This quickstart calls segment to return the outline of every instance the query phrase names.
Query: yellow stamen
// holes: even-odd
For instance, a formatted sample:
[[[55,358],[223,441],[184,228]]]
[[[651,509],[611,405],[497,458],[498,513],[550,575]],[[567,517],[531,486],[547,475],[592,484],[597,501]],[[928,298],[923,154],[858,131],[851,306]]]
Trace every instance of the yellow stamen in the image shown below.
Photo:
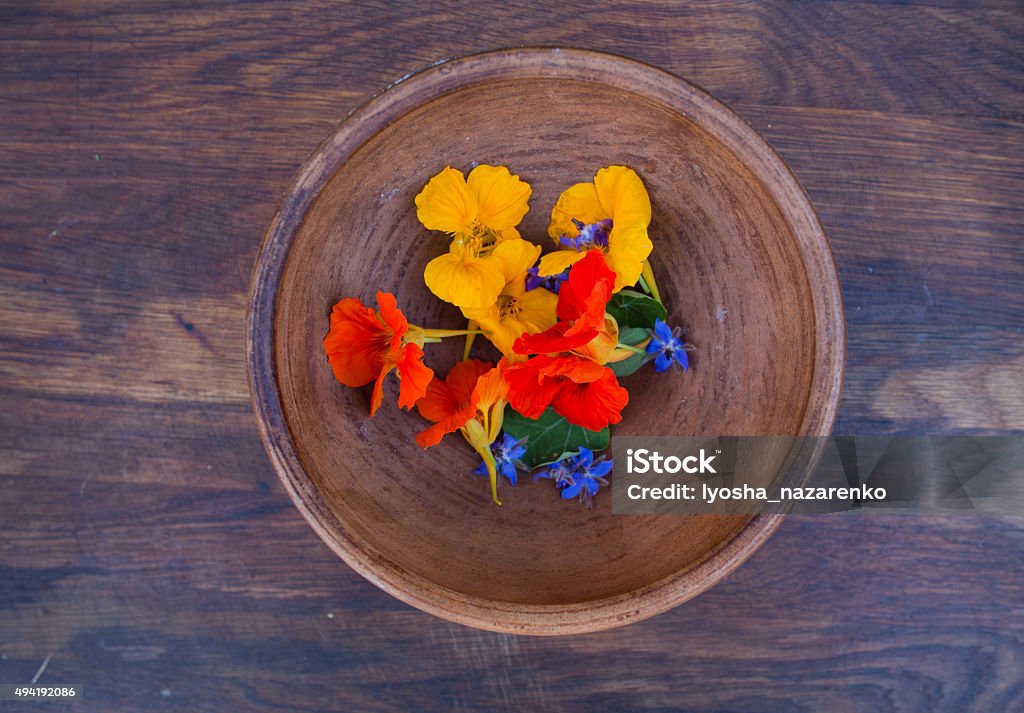
[[[455,234],[451,244],[453,253],[457,254],[461,259],[470,258],[485,257],[490,254],[497,243],[498,237],[495,232],[483,226],[479,222],[475,222],[469,232]]]
[[[523,306],[515,297],[503,294],[499,296],[497,303],[499,311],[499,318],[503,321],[517,318]]]

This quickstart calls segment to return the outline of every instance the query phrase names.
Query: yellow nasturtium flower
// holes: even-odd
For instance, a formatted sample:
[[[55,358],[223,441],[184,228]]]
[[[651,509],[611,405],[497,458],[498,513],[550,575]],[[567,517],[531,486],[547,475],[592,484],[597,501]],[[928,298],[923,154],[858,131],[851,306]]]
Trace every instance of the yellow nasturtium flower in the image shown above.
[[[555,294],[542,287],[526,290],[527,272],[534,264],[541,251],[541,247],[524,240],[506,240],[495,247],[490,258],[499,268],[503,277],[503,286],[495,302],[485,308],[462,308],[463,314],[485,332],[492,343],[511,361],[521,361],[527,358],[514,352],[513,344],[523,333],[537,333],[547,330],[557,322],[556,310],[558,298]]]
[[[614,292],[635,285],[654,246],[648,236],[648,228],[651,218],[651,204],[642,180],[633,170],[622,166],[609,166],[598,171],[592,183],[575,184],[561,194],[552,211],[548,234],[557,244],[569,248],[546,254],[539,263],[539,275],[543,277],[558,274],[582,258],[589,249],[600,248],[605,255],[607,264],[616,274]]]
[[[440,298],[463,308],[485,308],[495,303],[505,283],[501,265],[491,257],[495,247],[505,240],[520,240],[516,227],[528,210],[528,201],[532,191],[529,185],[513,175],[504,166],[479,165],[471,171],[467,179],[459,170],[447,167],[431,179],[415,199],[419,221],[428,229],[449,233],[453,238],[448,252],[432,260],[424,270],[424,279],[429,289]]]

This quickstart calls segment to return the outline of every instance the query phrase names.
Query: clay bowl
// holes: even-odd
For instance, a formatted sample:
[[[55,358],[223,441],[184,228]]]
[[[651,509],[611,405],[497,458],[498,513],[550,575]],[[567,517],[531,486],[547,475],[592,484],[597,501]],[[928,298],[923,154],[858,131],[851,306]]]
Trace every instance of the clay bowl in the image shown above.
[[[268,230],[255,270],[248,324],[248,365],[255,408],[267,450],[289,495],[320,537],[349,565],[379,587],[413,606],[453,621],[508,633],[561,634],[604,629],[657,614],[698,594],[728,574],[764,542],[779,522],[779,516],[613,516],[608,493],[599,495],[593,511],[559,499],[552,483],[524,478],[517,488],[503,487],[503,506],[491,504],[485,479],[469,473],[478,460],[457,434],[424,452],[412,440],[425,423],[416,415],[397,410],[394,382],[377,417],[368,418],[369,392],[336,384],[321,349],[332,304],[346,295],[372,304],[377,289],[393,292],[413,324],[454,328],[464,324],[454,308],[433,298],[422,283],[423,267],[448,244],[419,226],[412,200],[430,176],[448,164],[467,170],[476,162],[506,165],[534,187],[530,212],[520,227],[525,237],[546,245],[547,216],[561,190],[612,163],[634,167],[648,186],[653,205],[654,270],[674,322],[687,325],[689,340],[698,346],[689,375],[665,377],[648,368],[624,381],[632,400],[614,434],[827,434],[833,425],[842,377],[844,330],[840,290],[830,248],[808,199],[781,159],[750,127],[720,103],[685,81],[640,63],[607,54],[561,49],[516,49],[443,62],[395,84],[350,115],[303,166]],[[459,343],[428,352],[428,363],[443,374],[454,362]]]

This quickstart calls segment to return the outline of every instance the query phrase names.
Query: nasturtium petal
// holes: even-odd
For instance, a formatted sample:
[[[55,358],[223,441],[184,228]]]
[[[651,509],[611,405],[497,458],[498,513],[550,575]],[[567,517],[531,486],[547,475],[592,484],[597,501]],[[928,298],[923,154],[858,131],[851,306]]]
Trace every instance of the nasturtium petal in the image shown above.
[[[472,320],[487,333],[487,337],[497,349],[512,361],[522,361],[526,356],[515,354],[514,343],[522,334],[542,332],[553,326],[557,322],[556,311],[558,296],[543,288],[538,288],[530,291],[519,290],[515,298],[519,307],[517,315],[503,318],[497,305],[482,309],[462,309],[464,316]]]
[[[418,219],[425,228],[453,234],[469,231],[478,217],[478,204],[475,194],[471,192],[461,171],[447,167],[430,179],[423,189],[415,198]]]
[[[505,377],[506,362],[502,360],[491,370],[480,376],[472,393],[471,401],[476,407],[478,411],[484,414],[487,422],[487,445],[496,439],[501,428],[503,414],[507,398],[509,387]]]
[[[553,409],[572,423],[592,431],[598,431],[612,424],[619,423],[622,418],[621,412],[628,403],[628,391],[619,385],[613,371],[604,366],[605,372],[601,378],[591,381],[566,383],[552,402]]]
[[[558,317],[563,320],[577,320],[586,315],[593,326],[601,326],[605,310],[605,306],[610,298],[615,274],[609,267],[602,253],[595,249],[582,253],[583,259],[579,260],[570,272],[568,279],[563,283],[559,292]]]
[[[503,274],[506,288],[516,281],[525,281],[526,272],[536,261],[541,251],[541,247],[526,240],[504,240],[493,249],[491,257]]]
[[[496,232],[496,243],[500,243],[507,240],[514,240],[521,239],[522,237],[518,230],[514,227]]]
[[[387,352],[391,341],[391,335],[372,308],[364,306],[358,298],[345,298],[334,305],[330,317],[330,329],[322,343],[336,379],[345,386],[358,387],[371,383],[379,376],[383,362],[383,354]]]
[[[410,343],[403,347],[396,366],[400,382],[398,405],[403,408],[410,409],[424,396],[433,376],[433,371],[423,363],[424,352],[417,344]]]
[[[543,255],[538,264],[538,276],[545,277],[560,273],[580,260],[587,254],[584,252],[578,252],[574,250],[559,250]]]
[[[606,260],[609,266],[616,274],[616,279],[614,288],[616,292],[622,289],[636,284],[641,274],[644,262],[649,256],[653,248],[653,244],[648,235],[646,226],[638,223],[631,225],[625,225],[620,228],[618,223],[614,226],[609,237],[609,245],[606,255]]]
[[[491,370],[492,364],[471,359],[457,363],[449,372],[444,379],[434,376],[427,386],[424,396],[415,403],[421,416],[436,423],[416,436],[416,441],[420,447],[425,448],[435,445],[446,435],[464,426],[476,415],[477,407],[472,401],[472,394],[480,377]]]
[[[440,420],[416,435],[415,440],[420,447],[425,449],[439,443],[444,436],[461,428],[474,418],[476,410],[471,406],[467,406],[462,409]]]
[[[383,385],[387,376],[394,367],[385,366],[380,372],[376,379],[371,394],[370,409],[371,418],[382,404],[383,398]]]
[[[569,355],[552,357],[536,357],[539,365],[538,370],[544,377],[564,377],[577,384],[594,383],[607,376],[607,369],[603,366],[588,360]]]
[[[594,183],[578,183],[565,190],[560,196],[552,210],[548,233],[551,238],[557,243],[562,235],[575,237],[579,232],[571,220],[575,219],[585,223],[593,223],[611,216],[602,206]]]
[[[481,224],[497,233],[514,227],[520,223],[528,210],[528,201],[532,192],[529,185],[510,173],[506,167],[502,166],[479,165],[471,171],[467,180],[468,189],[475,195],[477,206],[477,217]]]
[[[517,317],[517,321],[526,328],[527,332],[535,333],[543,331],[553,326],[557,321],[556,311],[558,299],[557,295],[542,287],[533,290],[524,292],[519,298],[521,309]]]
[[[496,365],[492,363],[473,359],[469,359],[455,364],[449,371],[445,378],[445,382],[451,389],[457,400],[461,402],[469,402],[473,391],[480,377],[489,372]]]
[[[396,298],[390,293],[378,291],[376,295],[380,318],[392,331],[394,335],[392,342],[392,348],[397,349],[401,343],[401,338],[408,332],[408,322],[403,313],[398,309]]]
[[[460,307],[475,308],[487,307],[495,302],[505,283],[499,264],[490,258],[465,257],[449,252],[430,261],[424,271],[424,280],[429,289],[439,298]]]
[[[607,216],[612,218],[615,225],[629,226],[640,224],[646,228],[651,219],[651,206],[649,196],[640,177],[631,169],[621,166],[611,166],[599,169],[593,181],[599,201]]]
[[[585,344],[573,350],[573,353],[596,363],[606,365],[610,362],[627,358],[631,353],[617,348],[619,336],[619,330],[614,318],[605,315],[604,326],[595,337]]]
[[[549,354],[568,351],[581,347],[598,335],[598,328],[588,328],[585,324],[579,328],[568,322],[557,322],[554,326],[542,332],[534,334],[524,334],[514,342],[513,349],[518,355],[539,354]]]

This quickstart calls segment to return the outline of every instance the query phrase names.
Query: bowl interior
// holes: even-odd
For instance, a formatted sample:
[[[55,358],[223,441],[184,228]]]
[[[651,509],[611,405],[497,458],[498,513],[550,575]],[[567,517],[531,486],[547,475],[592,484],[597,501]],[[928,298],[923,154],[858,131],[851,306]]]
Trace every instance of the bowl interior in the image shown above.
[[[623,380],[631,400],[614,434],[800,434],[813,381],[816,352],[815,306],[799,242],[768,188],[721,142],[694,121],[640,93],[595,82],[526,76],[465,86],[421,104],[391,121],[352,153],[323,186],[296,233],[281,277],[274,328],[274,356],[284,417],[308,481],[303,487],[332,514],[331,528],[377,560],[471,600],[532,606],[571,605],[634,593],[704,563],[747,524],[749,517],[613,516],[609,494],[598,495],[593,511],[560,499],[551,481],[523,478],[517,488],[502,485],[503,506],[491,505],[486,480],[470,473],[479,460],[456,433],[426,452],[417,448],[412,436],[427,424],[414,413],[399,412],[393,376],[378,416],[368,418],[369,389],[349,389],[335,382],[321,348],[332,304],[348,295],[373,305],[376,290],[393,292],[411,323],[460,329],[465,323],[456,309],[435,299],[423,285],[423,267],[448,246],[444,235],[428,233],[417,221],[413,198],[429,178],[447,164],[468,171],[476,162],[506,165],[532,186],[531,209],[520,229],[525,238],[550,247],[545,225],[558,193],[573,183],[591,180],[597,168],[614,163],[634,167],[646,183],[653,205],[653,267],[674,324],[686,325],[688,340],[697,346],[689,374],[659,375],[649,368]],[[455,362],[462,342],[428,348],[427,363],[442,375]]]

